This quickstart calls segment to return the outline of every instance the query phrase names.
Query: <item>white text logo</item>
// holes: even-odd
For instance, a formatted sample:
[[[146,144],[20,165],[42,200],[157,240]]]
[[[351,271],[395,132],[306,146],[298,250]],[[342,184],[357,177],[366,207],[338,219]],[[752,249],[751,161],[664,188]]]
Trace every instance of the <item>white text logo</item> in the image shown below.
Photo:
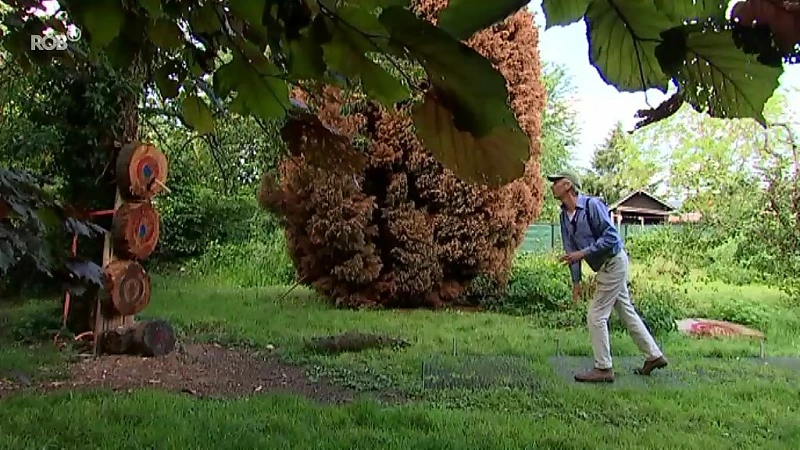
[[[49,51],[56,50],[62,51],[67,49],[70,42],[75,42],[79,40],[81,36],[80,30],[76,28],[71,28],[64,34],[32,35],[30,37],[30,51],[41,50]]]

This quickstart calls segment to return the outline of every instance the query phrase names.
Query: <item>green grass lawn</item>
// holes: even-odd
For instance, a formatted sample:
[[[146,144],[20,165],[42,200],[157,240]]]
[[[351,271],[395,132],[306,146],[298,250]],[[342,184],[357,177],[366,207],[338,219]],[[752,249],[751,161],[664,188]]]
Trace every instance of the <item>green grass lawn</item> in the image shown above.
[[[590,356],[586,329],[564,330],[542,327],[541,320],[487,313],[408,311],[342,311],[322,305],[310,292],[299,289],[279,302],[275,299],[287,288],[249,289],[220,288],[156,278],[154,296],[145,316],[168,318],[186,339],[259,347],[273,344],[285,359],[315,367],[316,373],[365,392],[365,397],[347,406],[320,405],[293,395],[258,395],[245,400],[211,400],[155,391],[115,394],[98,391],[15,395],[0,402],[0,448],[410,448],[410,444],[425,448],[610,448],[800,448],[800,415],[798,411],[798,373],[778,367],[766,367],[734,359],[760,354],[757,342],[735,339],[694,339],[672,334],[657,337],[673,362],[668,371],[644,382],[625,372],[614,386],[577,385],[558,373],[547,361],[555,355]],[[515,356],[537,381],[531,387],[517,389],[506,388],[433,390],[422,388],[422,365],[454,353],[454,342],[457,355]],[[696,305],[723,300],[766,306],[769,355],[797,354],[800,320],[777,291],[753,286],[738,287],[713,284],[681,286]],[[334,356],[311,355],[301,350],[304,338],[350,330],[386,332],[407,339],[414,345],[402,351],[380,350]],[[0,352],[0,375],[12,368],[51,367],[49,374],[58,373],[64,365],[53,351],[4,346]],[[406,392],[414,401],[401,405],[380,404],[368,396],[370,391],[390,388]],[[617,332],[611,337],[614,356],[639,356],[630,338]],[[6,312],[6,328],[23,315],[45,307],[27,305]]]

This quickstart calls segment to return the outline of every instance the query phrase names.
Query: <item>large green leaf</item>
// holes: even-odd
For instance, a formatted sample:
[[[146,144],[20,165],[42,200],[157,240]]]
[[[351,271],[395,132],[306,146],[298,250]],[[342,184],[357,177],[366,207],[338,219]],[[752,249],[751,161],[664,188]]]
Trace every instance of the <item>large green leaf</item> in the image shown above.
[[[254,25],[259,25],[262,23],[262,19],[266,6],[266,0],[230,0],[228,4],[233,13],[243,20]]]
[[[602,78],[609,84],[624,92],[634,92],[654,88],[666,92],[669,78],[662,70],[655,55],[655,48],[660,41],[660,33],[675,26],[680,25],[680,21],[670,19],[662,12],[657,9],[652,1],[630,0],[613,0],[613,4],[609,1],[595,1],[590,4],[585,17],[590,50],[589,54],[591,63],[595,66]]]
[[[148,36],[155,45],[163,49],[173,49],[182,47],[184,44],[182,31],[180,29],[173,21],[165,19],[158,19],[151,23],[147,30]]]
[[[672,19],[681,21],[686,20],[703,20],[711,18],[722,24],[726,19],[726,12],[729,0],[655,0],[655,4],[658,9]]]
[[[212,132],[214,128],[214,120],[211,111],[204,101],[195,94],[192,94],[183,99],[182,106],[182,114],[184,119],[187,124],[200,134],[207,134]]]
[[[90,34],[91,40],[91,45],[95,48],[100,48],[105,46],[118,36],[124,22],[124,12],[120,0],[96,0],[82,5],[81,6],[83,23]]]
[[[265,60],[259,63],[251,63],[237,53],[231,62],[218,69],[215,74],[215,89],[218,94],[227,94],[235,90],[238,96],[229,104],[232,111],[245,115],[251,114],[255,116],[266,120],[283,118],[291,107],[289,99],[289,88],[285,81],[280,78],[283,74],[271,63]]]
[[[386,107],[390,107],[399,102],[410,97],[410,90],[403,83],[393,76],[380,66],[370,61],[368,61],[360,66],[360,76],[364,90],[369,94],[380,102]]]
[[[343,33],[339,27],[333,29],[333,38],[323,46],[325,60],[330,68],[350,78],[360,78],[364,89],[368,94],[388,107],[410,96],[410,91],[404,84],[392,76],[384,69],[366,57],[358,48],[359,44],[349,39],[350,35]]]
[[[102,53],[106,57],[113,67],[124,70],[127,70],[133,64],[136,57],[136,46],[132,45],[125,37],[122,33],[103,46],[101,51],[96,53]]]
[[[391,7],[384,10],[380,18],[393,40],[407,48],[413,58],[419,61],[425,69],[434,88],[427,94],[425,102],[415,108],[413,119],[417,132],[423,143],[441,162],[461,179],[498,186],[523,176],[524,166],[530,155],[530,141],[519,127],[516,118],[507,101],[506,79],[484,57],[443,30],[420,19],[406,9]]]
[[[450,0],[448,4],[440,13],[438,19],[438,26],[460,40],[465,40],[477,32],[503,20],[527,4],[531,0]]]
[[[233,61],[221,66],[214,72],[213,79],[213,88],[214,92],[219,98],[224,99],[234,91],[236,85],[238,69],[237,68]]]
[[[140,5],[147,11],[151,18],[160,18],[163,14],[161,6],[161,0],[139,0]]]
[[[687,54],[684,64],[677,69],[676,78],[684,93],[685,99],[699,112],[706,112],[713,117],[724,118],[754,118],[762,125],[767,126],[763,112],[764,106],[778,86],[783,69],[782,65],[768,66],[757,61],[758,55],[745,53],[735,46],[732,31],[710,31],[689,33],[686,40]]]
[[[542,6],[546,19],[546,30],[555,26],[565,26],[576,22],[582,19],[593,0],[542,0]]]
[[[435,95],[428,93],[423,102],[414,106],[413,117],[419,137],[425,145],[443,166],[453,171],[456,176],[464,181],[489,185],[493,187],[499,187],[523,176],[526,163],[530,155],[528,138],[519,128],[497,127],[488,135],[477,138],[468,132],[458,130],[453,120],[453,115],[436,99]]]
[[[298,38],[289,41],[289,70],[291,75],[297,79],[304,79],[321,77],[324,73],[326,68],[324,60],[322,47],[307,33],[301,33]]]
[[[364,8],[352,5],[347,5],[337,10],[335,20],[325,21],[329,29],[342,36],[354,50],[361,53],[376,52],[383,52],[387,50],[387,44],[389,40],[389,34],[376,16]]]
[[[220,19],[215,9],[216,5],[211,2],[206,2],[199,8],[194,9],[190,12],[189,19],[189,23],[192,29],[196,33],[213,33],[219,31],[222,27]]]
[[[460,130],[466,130],[478,137],[487,136],[497,127],[518,127],[516,119],[507,102],[508,96],[505,78],[487,59],[443,30],[419,18],[410,11],[399,7],[389,7],[381,14],[380,19],[390,34],[394,41],[406,47],[414,58],[425,68],[431,82],[438,92],[440,100],[454,116],[454,124]]]

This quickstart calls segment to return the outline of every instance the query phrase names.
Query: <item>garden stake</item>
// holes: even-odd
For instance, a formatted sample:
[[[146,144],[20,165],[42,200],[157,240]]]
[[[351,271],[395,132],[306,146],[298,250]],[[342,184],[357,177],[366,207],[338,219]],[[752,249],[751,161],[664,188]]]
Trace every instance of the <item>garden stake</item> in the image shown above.
[[[425,361],[423,358],[421,365],[421,384],[423,391],[425,388]]]

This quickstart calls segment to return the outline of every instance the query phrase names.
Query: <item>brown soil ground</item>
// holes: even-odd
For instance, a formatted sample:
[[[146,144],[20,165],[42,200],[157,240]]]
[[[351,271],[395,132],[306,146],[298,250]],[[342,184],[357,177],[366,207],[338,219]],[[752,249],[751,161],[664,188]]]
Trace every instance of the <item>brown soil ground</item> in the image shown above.
[[[343,404],[353,400],[358,395],[356,391],[338,386],[326,380],[313,381],[308,378],[304,367],[286,364],[273,355],[234,350],[211,344],[186,344],[165,357],[147,358],[128,356],[103,356],[99,358],[87,357],[71,366],[72,377],[64,381],[49,381],[26,386],[26,380],[12,377],[0,378],[0,398],[23,389],[34,389],[42,391],[88,388],[105,388],[117,391],[129,391],[139,388],[157,388],[202,397],[221,397],[234,398],[269,393],[295,393],[323,403]],[[381,394],[380,398],[387,400],[393,396]]]

